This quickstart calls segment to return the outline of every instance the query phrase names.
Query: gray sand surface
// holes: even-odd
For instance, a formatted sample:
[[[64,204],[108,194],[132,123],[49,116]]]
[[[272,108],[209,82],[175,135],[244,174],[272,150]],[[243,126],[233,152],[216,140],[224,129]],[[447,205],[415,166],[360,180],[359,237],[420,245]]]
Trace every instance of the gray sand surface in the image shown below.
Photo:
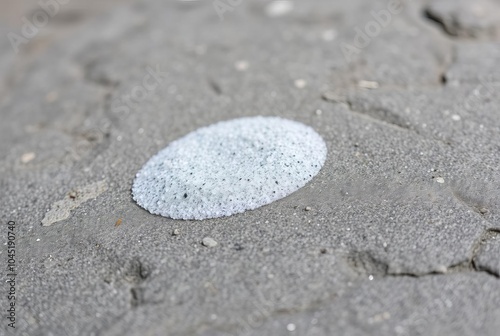
[[[0,24],[0,198],[2,222],[16,221],[17,317],[15,332],[3,317],[0,335],[307,335],[500,335],[500,52],[499,17],[490,8],[500,8],[500,0],[477,1],[474,9],[454,1],[406,1],[391,14],[389,1],[293,1],[293,7],[261,0],[235,1],[221,17],[211,1],[89,1],[87,6],[76,0],[67,4],[15,54],[6,33],[21,33],[22,18],[39,10],[36,4],[22,8],[12,5],[12,15],[2,14]],[[133,202],[130,191],[135,174],[149,158],[172,141],[196,129],[223,120],[255,115],[280,116],[312,126],[325,140],[329,153],[324,168],[310,183],[288,197],[258,209],[229,217],[202,221],[180,221],[152,215]],[[157,81],[153,89],[144,89],[145,77]],[[3,291],[0,301],[2,311],[9,306]],[[2,245],[0,259],[7,261],[7,246]],[[7,228],[3,227],[2,242],[7,243]]]

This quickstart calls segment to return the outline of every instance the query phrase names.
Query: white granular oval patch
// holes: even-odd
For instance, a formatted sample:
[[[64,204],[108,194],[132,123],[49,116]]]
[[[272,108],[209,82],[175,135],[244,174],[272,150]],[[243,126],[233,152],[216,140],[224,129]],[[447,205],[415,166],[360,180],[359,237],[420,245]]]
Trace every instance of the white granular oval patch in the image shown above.
[[[133,198],[142,207],[152,213],[176,219],[204,219],[228,216],[257,208],[287,196],[302,187],[318,173],[325,162],[327,151],[324,141],[312,128],[297,122],[277,117],[259,117],[242,118],[218,123],[197,130],[173,142],[150,159],[137,174],[132,189]]]

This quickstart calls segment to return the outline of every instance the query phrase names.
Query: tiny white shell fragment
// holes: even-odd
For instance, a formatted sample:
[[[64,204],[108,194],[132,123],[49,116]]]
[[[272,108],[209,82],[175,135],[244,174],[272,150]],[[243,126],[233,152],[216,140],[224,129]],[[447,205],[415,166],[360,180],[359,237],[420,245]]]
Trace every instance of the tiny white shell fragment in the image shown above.
[[[358,86],[361,88],[370,89],[375,89],[379,88],[379,83],[374,81],[361,80],[358,82]]]
[[[21,156],[21,162],[24,164],[26,164],[35,159],[36,155],[34,152],[28,152],[30,153],[26,153]]]

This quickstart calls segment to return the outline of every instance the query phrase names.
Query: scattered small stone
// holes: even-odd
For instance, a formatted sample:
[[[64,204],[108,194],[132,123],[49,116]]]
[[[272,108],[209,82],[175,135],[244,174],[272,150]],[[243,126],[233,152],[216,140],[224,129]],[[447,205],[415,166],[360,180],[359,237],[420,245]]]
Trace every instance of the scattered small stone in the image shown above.
[[[379,88],[379,83],[374,81],[371,81],[361,80],[358,82],[358,86],[362,88],[369,89],[375,89]]]
[[[436,180],[437,183],[443,184],[445,182],[444,178],[440,177],[437,177]]]
[[[461,119],[461,117],[459,115],[455,114],[451,116],[452,120],[456,121],[460,121]]]
[[[172,233],[173,236],[177,236],[180,235],[180,230],[178,229],[174,229]]]
[[[33,160],[36,156],[34,152],[28,152],[30,153],[26,153],[21,156],[21,162],[24,164],[26,164]]]
[[[249,67],[249,63],[247,61],[243,60],[236,62],[235,65],[236,70],[241,71],[246,71]]]
[[[294,82],[295,87],[299,88],[300,89],[304,88],[305,86],[306,88],[307,82],[305,80],[301,79],[296,79]]]
[[[74,199],[77,197],[77,192],[75,191],[70,191],[68,194],[69,198]]]
[[[482,206],[479,210],[480,213],[484,215],[484,214],[488,213],[488,209],[483,207]]]
[[[276,0],[267,5],[265,9],[266,14],[270,17],[277,17],[282,16],[287,14],[293,10],[293,2],[288,0]]]
[[[291,323],[289,324],[288,324],[286,328],[287,328],[288,331],[292,332],[296,330],[296,325],[292,323]]]
[[[209,237],[205,237],[204,239],[203,237],[202,244],[203,246],[212,248],[213,247],[217,246],[218,244],[215,240]]]
[[[321,109],[317,109],[315,112],[317,116],[323,115],[322,114],[322,110]]]
[[[312,209],[310,206],[306,206],[305,209],[305,211],[311,211]]]

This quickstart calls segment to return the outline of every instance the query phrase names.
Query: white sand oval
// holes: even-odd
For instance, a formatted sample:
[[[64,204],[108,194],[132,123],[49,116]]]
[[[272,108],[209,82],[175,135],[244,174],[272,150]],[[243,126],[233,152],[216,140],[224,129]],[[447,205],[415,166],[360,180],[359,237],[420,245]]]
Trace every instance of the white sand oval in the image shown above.
[[[150,159],[137,174],[132,189],[133,199],[142,207],[151,213],[176,219],[204,219],[228,216],[257,208],[287,196],[302,187],[318,173],[326,160],[327,150],[325,142],[312,128],[300,123],[277,117],[259,117],[241,118],[217,123],[197,130],[173,142]]]

